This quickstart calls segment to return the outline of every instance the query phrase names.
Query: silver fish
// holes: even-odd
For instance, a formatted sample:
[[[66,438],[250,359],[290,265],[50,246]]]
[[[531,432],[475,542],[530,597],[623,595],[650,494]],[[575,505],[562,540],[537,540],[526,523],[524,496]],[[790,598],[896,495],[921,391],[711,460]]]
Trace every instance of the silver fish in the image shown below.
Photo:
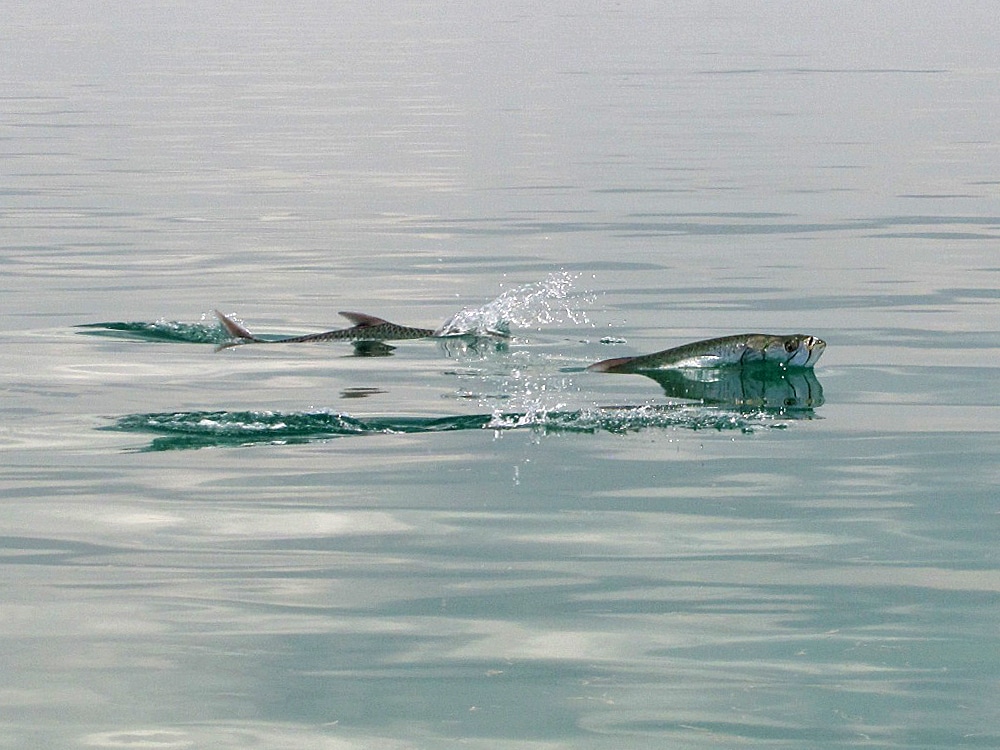
[[[336,340],[376,342],[425,338],[434,335],[434,330],[430,329],[402,326],[374,316],[353,312],[338,313],[354,323],[352,327],[313,334],[277,339],[262,339],[254,335],[245,327],[231,318],[216,310],[215,314],[229,335],[237,341],[223,345],[223,348],[248,343],[296,343],[338,341]]]
[[[825,350],[826,343],[817,337],[803,334],[781,335],[751,333],[732,335],[695,342],[647,355],[609,359],[590,365],[587,369],[592,371],[614,373],[641,373],[645,371],[669,368],[706,368],[749,365],[756,363],[766,363],[799,368],[808,368],[813,366]]]

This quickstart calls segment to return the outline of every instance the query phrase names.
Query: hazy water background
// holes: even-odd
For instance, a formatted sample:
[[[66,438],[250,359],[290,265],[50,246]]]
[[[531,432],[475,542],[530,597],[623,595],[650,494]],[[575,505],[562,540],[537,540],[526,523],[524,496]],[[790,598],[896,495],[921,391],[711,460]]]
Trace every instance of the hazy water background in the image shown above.
[[[994,747],[1000,744],[998,598],[1000,171],[1000,46],[993,3],[805,4],[556,2],[546,3],[212,4],[7,3],[2,10],[0,426],[3,570],[0,601],[0,746],[5,747],[839,747]],[[816,369],[827,399],[811,418],[741,431],[646,419],[668,400],[652,380],[577,372],[587,362],[750,329],[817,333],[831,345]],[[457,310],[560,272],[575,275],[574,314],[522,330],[506,350],[446,351],[432,342],[402,342],[391,358],[354,358],[347,346],[247,347],[215,353],[210,345],[87,336],[75,325],[116,321],[200,321],[214,306],[241,314],[256,331],[299,333],[339,326],[335,311],[356,308],[408,324],[435,326]],[[157,435],[106,429],[130,414],[232,415],[252,410],[395,422],[516,412],[535,426],[306,439],[300,443],[150,452]],[[545,415],[604,405],[645,408],[627,430],[545,430]]]

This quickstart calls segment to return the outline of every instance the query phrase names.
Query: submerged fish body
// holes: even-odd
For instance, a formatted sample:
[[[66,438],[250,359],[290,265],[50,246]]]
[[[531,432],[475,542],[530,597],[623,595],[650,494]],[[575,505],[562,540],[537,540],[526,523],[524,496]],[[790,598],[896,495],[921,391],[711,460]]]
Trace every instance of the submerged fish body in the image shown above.
[[[263,339],[256,336],[238,322],[216,310],[215,312],[220,322],[227,332],[236,341],[223,346],[232,346],[248,343],[300,343],[333,341],[378,342],[426,338],[434,335],[434,330],[430,329],[403,326],[380,318],[362,313],[350,312],[338,313],[354,323],[352,327],[313,334],[277,339]]]
[[[587,369],[592,371],[614,373],[641,373],[654,370],[674,368],[710,368],[759,364],[774,364],[786,367],[808,368],[813,366],[825,350],[826,343],[817,337],[804,334],[781,335],[751,333],[726,336],[691,343],[647,355],[609,359],[590,365]]]

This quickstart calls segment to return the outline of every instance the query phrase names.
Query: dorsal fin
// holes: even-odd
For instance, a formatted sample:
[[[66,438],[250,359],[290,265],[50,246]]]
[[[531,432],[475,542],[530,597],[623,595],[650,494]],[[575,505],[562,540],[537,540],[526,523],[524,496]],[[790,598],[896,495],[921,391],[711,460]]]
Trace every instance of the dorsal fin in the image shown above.
[[[363,313],[344,311],[338,313],[353,323],[357,326],[364,327],[374,326],[389,323],[384,319]]]
[[[231,318],[223,314],[216,309],[214,312],[221,323],[231,337],[239,339],[245,339],[253,341],[258,340],[249,330]]]

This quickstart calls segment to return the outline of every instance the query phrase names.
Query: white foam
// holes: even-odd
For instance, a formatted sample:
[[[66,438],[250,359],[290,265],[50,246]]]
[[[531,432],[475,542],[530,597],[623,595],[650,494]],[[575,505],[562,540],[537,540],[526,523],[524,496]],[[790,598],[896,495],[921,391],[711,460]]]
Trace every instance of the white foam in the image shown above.
[[[435,331],[434,336],[443,337],[477,335],[510,335],[512,327],[526,329],[569,322],[576,324],[589,324],[589,319],[580,306],[584,298],[574,293],[575,275],[564,271],[548,275],[544,280],[509,289],[485,305],[475,308],[465,308],[452,316],[439,328]]]

